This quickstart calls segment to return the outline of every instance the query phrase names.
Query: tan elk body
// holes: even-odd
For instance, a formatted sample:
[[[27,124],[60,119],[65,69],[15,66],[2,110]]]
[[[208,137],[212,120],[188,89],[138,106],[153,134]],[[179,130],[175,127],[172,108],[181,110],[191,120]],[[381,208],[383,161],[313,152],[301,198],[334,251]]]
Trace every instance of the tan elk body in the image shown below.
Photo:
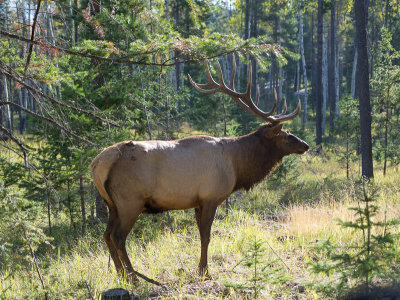
[[[300,105],[292,114],[271,116],[276,104],[270,113],[264,113],[255,106],[250,96],[250,76],[248,90],[243,94],[235,92],[233,86],[233,73],[229,89],[223,81],[220,68],[220,84],[215,83],[208,69],[209,84],[197,85],[190,79],[193,85],[200,91],[210,93],[222,92],[228,94],[244,109],[269,122],[253,133],[236,138],[218,138],[206,136],[197,136],[171,141],[127,141],[118,143],[105,149],[92,161],[91,168],[93,180],[101,195],[107,202],[110,214],[109,221],[104,237],[117,270],[130,275],[134,272],[125,247],[126,239],[140,213],[155,213],[163,211],[194,208],[201,239],[201,254],[199,269],[202,274],[207,273],[207,250],[210,238],[210,231],[217,207],[232,193],[240,188],[249,189],[275,169],[286,155],[293,153],[301,154],[308,150],[308,144],[282,129],[280,122],[294,118],[300,112]]]

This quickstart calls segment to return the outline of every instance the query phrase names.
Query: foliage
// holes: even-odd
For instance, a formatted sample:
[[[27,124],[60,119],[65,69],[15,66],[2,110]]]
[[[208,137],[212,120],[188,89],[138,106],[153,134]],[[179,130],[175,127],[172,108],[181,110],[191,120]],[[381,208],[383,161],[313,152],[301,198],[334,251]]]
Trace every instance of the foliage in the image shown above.
[[[284,159],[284,160],[282,164],[277,168],[271,176],[271,180],[272,180],[279,184],[279,183],[287,181],[293,181],[300,175],[299,162],[299,158],[296,156],[289,156]]]
[[[344,138],[345,144],[345,149],[344,153],[340,153],[340,160],[346,162],[346,170],[347,178],[349,178],[349,171],[350,162],[356,160],[358,152],[359,152],[358,147],[359,147],[358,142],[360,134],[360,126],[358,106],[358,101],[350,96],[352,95],[344,95],[341,99],[339,105],[341,113],[337,121],[337,125],[336,129],[340,137]]]
[[[400,51],[395,49],[392,44],[392,34],[386,29],[382,27],[381,34],[382,38],[375,52],[375,73],[371,81],[373,100],[374,115],[376,136],[375,139],[376,147],[374,147],[374,155],[376,160],[385,162],[388,160],[395,164],[400,163],[400,157],[398,151],[399,138],[397,133],[400,128],[399,118],[395,116],[398,115],[398,109],[400,102],[400,67],[396,62],[400,57]]]
[[[30,249],[34,251],[38,250],[39,246],[50,247],[51,238],[46,235],[41,227],[34,221],[36,217],[42,213],[40,208],[33,202],[26,199],[18,189],[5,187],[3,181],[0,179],[0,212],[0,266],[1,271],[7,269],[16,271],[25,266],[33,262],[33,258]]]
[[[268,284],[283,284],[289,280],[289,277],[283,272],[283,267],[275,265],[280,261],[278,260],[265,261],[265,255],[266,249],[264,246],[265,242],[264,242],[256,236],[250,237],[244,250],[244,256],[241,262],[242,265],[248,269],[248,277],[246,283],[240,284],[235,284],[227,282],[223,283],[228,287],[232,287],[238,290],[245,290],[252,289],[255,298],[258,298],[261,291],[265,289]]]
[[[399,235],[393,232],[394,228],[400,224],[400,219],[386,219],[386,211],[384,220],[377,220],[377,215],[380,208],[376,205],[377,197],[376,190],[373,186],[363,182],[363,193],[360,197],[358,206],[348,208],[354,212],[355,221],[348,221],[338,220],[340,227],[351,229],[355,235],[361,236],[361,243],[348,244],[344,246],[334,243],[329,239],[321,241],[315,247],[325,258],[314,263],[310,263],[312,272],[317,274],[322,273],[329,277],[328,281],[318,284],[311,284],[320,292],[326,295],[331,295],[336,294],[339,298],[348,293],[351,288],[355,286],[362,286],[368,290],[374,285],[382,284],[381,280],[386,284],[391,281],[397,282],[399,278],[396,266],[399,262],[398,258],[399,252],[395,245]]]

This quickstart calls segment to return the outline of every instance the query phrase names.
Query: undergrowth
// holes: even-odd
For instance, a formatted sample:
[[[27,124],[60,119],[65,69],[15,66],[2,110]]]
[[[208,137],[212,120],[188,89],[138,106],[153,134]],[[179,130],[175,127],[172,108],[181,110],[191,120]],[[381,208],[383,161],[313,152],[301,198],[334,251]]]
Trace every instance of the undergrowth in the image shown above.
[[[16,220],[0,219],[1,236],[0,257],[6,257],[0,261],[0,298],[15,299],[44,298],[45,292],[50,299],[98,299],[103,291],[110,288],[126,288],[142,298],[229,298],[236,299],[253,297],[256,293],[261,298],[289,298],[314,299],[318,297],[316,290],[305,285],[306,282],[325,282],[329,275],[311,273],[308,262],[318,262],[327,258],[327,253],[315,251],[314,246],[326,238],[337,245],[348,245],[360,243],[360,237],[353,234],[351,229],[337,225],[336,218],[355,222],[355,216],[347,208],[357,204],[357,190],[360,186],[358,179],[357,164],[352,165],[352,179],[346,179],[346,169],[330,154],[325,156],[306,154],[285,165],[286,178],[265,180],[247,193],[239,192],[230,197],[228,203],[220,206],[213,224],[209,253],[209,270],[214,279],[207,282],[197,275],[196,269],[200,253],[200,241],[192,210],[170,212],[172,231],[166,214],[140,216],[127,242],[127,249],[136,270],[171,287],[168,292],[142,281],[136,284],[119,279],[110,260],[106,246],[101,237],[106,225],[98,222],[83,236],[69,227],[68,216],[61,213],[52,216],[53,224],[51,239],[34,241],[34,259],[29,251],[27,240],[19,236],[19,242],[10,246],[10,242],[16,235]],[[376,171],[375,184],[381,189],[375,203],[382,208],[376,215],[377,220],[390,219],[400,215],[400,173],[392,167],[385,178]],[[254,277],[251,268],[242,262],[258,247],[248,248],[253,240],[262,241],[263,251],[258,260],[264,271],[276,270],[278,275],[289,279],[283,281],[264,279],[261,284],[253,285],[248,280]],[[48,232],[46,218],[39,211],[36,216],[20,215],[23,221],[43,232]],[[238,285],[245,285],[250,289],[237,289]],[[398,228],[392,228],[394,234],[398,233]],[[293,173],[290,168],[301,169]],[[43,285],[39,278],[38,271],[43,279]],[[394,247],[400,247],[396,239]],[[24,260],[19,258],[23,250]],[[33,259],[37,262],[37,271]]]

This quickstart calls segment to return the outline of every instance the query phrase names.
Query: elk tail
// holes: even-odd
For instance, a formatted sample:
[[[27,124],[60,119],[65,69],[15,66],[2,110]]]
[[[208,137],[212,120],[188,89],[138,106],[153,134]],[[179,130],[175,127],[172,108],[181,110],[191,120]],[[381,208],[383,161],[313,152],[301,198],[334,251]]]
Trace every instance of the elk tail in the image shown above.
[[[116,207],[112,199],[107,186],[108,184],[108,180],[110,172],[116,160],[120,157],[120,153],[114,148],[108,148],[95,157],[95,158],[90,165],[91,173],[94,183],[98,190],[101,196],[104,198],[108,205],[110,211],[116,211]]]

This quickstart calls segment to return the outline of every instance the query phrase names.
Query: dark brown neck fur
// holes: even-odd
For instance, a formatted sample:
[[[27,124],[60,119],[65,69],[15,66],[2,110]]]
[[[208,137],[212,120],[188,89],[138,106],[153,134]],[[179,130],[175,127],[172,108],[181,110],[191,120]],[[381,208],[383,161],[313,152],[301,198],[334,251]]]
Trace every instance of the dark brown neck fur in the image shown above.
[[[264,138],[258,130],[248,135],[232,139],[227,139],[225,145],[226,149],[231,155],[237,178],[234,191],[241,189],[249,190],[257,183],[264,179],[268,175],[274,171],[276,167],[280,165],[284,156],[284,155],[271,140]]]

